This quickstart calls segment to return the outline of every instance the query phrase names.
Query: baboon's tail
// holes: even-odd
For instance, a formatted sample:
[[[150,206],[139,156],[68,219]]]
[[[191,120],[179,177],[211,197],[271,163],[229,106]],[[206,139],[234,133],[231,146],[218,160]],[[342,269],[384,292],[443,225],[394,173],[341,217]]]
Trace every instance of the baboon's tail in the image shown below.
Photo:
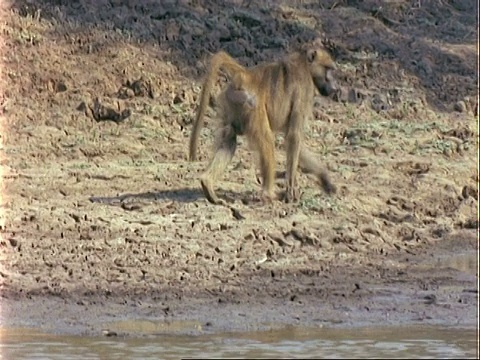
[[[204,84],[201,92],[200,103],[195,121],[193,127],[190,139],[189,158],[190,162],[196,160],[196,155],[199,132],[203,126],[205,113],[210,99],[210,95],[217,75],[220,68],[226,71],[231,76],[236,73],[245,71],[245,68],[234,60],[233,58],[223,51],[220,51],[213,56],[210,63],[210,67]]]

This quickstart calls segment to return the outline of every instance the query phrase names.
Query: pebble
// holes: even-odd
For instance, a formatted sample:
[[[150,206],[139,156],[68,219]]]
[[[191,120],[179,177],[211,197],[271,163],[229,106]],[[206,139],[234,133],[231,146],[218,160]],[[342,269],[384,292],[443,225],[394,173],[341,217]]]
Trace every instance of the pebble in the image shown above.
[[[466,105],[464,101],[457,101],[459,102],[455,103],[454,108],[455,111],[460,112],[462,113],[466,111],[467,109]]]

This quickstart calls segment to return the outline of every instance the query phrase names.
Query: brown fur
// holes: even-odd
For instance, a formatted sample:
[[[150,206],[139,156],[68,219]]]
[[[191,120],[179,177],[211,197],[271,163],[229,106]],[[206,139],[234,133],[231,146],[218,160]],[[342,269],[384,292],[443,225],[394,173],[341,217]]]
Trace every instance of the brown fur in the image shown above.
[[[334,193],[336,189],[329,179],[327,172],[314,160],[313,155],[303,144],[303,129],[305,121],[312,113],[315,88],[324,96],[330,95],[336,88],[331,72],[335,67],[334,61],[324,49],[310,49],[294,53],[282,60],[249,68],[243,67],[222,50],[212,57],[209,71],[202,90],[200,105],[191,135],[189,157],[190,161],[195,160],[198,138],[210,96],[218,72],[221,68],[230,75],[231,83],[219,96],[220,114],[222,120],[215,154],[206,171],[201,177],[201,184],[206,197],[211,203],[224,203],[216,195],[213,189],[214,182],[224,171],[235,153],[238,135],[246,135],[250,143],[259,152],[263,192],[263,199],[270,201],[274,198],[273,190],[275,173],[274,134],[282,131],[285,135],[287,160],[286,179],[287,179],[285,201],[298,201],[299,195],[296,183],[296,171],[299,165],[303,171],[315,174],[320,180],[326,193]]]
[[[226,88],[225,95],[228,101],[234,104],[239,105],[245,105],[244,109],[252,109],[256,107],[257,101],[255,94],[253,89],[249,89],[246,85],[246,81],[244,77],[237,75],[233,77],[231,84]]]

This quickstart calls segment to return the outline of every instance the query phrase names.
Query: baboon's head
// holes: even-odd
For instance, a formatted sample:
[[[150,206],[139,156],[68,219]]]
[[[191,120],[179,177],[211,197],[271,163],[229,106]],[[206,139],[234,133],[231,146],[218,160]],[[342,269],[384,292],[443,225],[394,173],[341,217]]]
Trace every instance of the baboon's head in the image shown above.
[[[329,96],[338,90],[338,87],[335,80],[333,76],[333,72],[336,68],[335,63],[331,57],[328,52],[322,49],[311,49],[306,52],[307,61],[309,66],[313,81],[316,87],[319,91],[321,95],[325,96]]]

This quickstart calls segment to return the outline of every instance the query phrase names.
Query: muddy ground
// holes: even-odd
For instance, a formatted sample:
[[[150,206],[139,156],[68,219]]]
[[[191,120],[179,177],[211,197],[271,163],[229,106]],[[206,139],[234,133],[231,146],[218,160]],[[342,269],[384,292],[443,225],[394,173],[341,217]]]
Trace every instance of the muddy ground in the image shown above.
[[[463,271],[445,259],[468,253],[473,264],[478,265],[478,78],[477,1],[457,1],[307,1],[72,1],[2,1],[1,41],[2,65],[1,107],[2,221],[0,272],[2,326],[40,326],[53,332],[100,333],[112,320],[140,318],[197,321],[201,330],[251,329],[274,324],[325,326],[349,326],[420,323],[473,326],[477,324],[478,268],[471,264]],[[313,116],[306,130],[306,141],[328,167],[340,190],[336,196],[326,196],[312,177],[302,174],[298,180],[304,192],[299,203],[263,205],[255,201],[259,188],[254,155],[243,142],[231,166],[217,186],[219,195],[235,198],[234,210],[209,204],[200,192],[198,177],[210,156],[215,122],[213,108],[200,140],[200,162],[187,163],[187,144],[202,79],[211,53],[223,48],[245,65],[272,60],[314,39],[322,39],[339,63],[336,76],[344,91],[341,97],[317,98]],[[278,138],[278,171],[285,168],[283,144]],[[276,190],[285,188],[280,180]]]

